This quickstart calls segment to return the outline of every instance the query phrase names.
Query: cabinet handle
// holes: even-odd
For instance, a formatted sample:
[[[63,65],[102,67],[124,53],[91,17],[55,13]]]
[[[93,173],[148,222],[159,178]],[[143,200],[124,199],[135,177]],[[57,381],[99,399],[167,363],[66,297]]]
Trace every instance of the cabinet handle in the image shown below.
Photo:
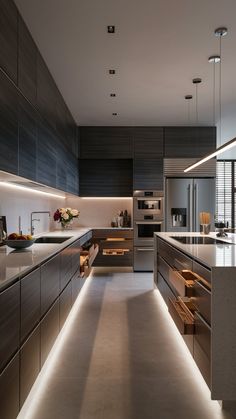
[[[211,331],[211,327],[210,326],[201,315],[198,311],[194,311],[196,312],[194,313],[196,317],[198,317],[201,322],[207,327],[207,329]]]
[[[154,248],[137,248],[137,251],[154,251]]]

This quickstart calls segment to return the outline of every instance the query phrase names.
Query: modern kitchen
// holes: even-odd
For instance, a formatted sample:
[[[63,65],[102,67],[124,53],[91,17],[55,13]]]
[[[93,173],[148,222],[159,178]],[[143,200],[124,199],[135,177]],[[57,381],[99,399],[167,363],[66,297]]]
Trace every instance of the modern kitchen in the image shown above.
[[[209,0],[197,2],[165,0],[134,2],[55,0],[0,0],[0,419],[21,419],[174,419],[236,419],[236,233],[236,87],[235,24],[236,4],[230,0],[224,2]]]

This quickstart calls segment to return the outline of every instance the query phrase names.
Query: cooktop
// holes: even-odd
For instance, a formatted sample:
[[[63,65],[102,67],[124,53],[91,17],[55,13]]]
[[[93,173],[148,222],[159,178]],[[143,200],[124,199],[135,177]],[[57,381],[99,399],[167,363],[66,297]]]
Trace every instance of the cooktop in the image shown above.
[[[205,237],[199,236],[172,236],[169,238],[171,238],[178,241],[183,244],[219,244],[228,245],[233,243],[227,242],[226,242],[210,237],[203,236]]]

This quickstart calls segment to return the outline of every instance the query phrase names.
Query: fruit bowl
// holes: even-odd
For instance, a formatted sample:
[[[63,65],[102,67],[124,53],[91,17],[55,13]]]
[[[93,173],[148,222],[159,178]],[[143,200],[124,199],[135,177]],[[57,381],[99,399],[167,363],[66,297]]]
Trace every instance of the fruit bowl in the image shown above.
[[[12,248],[18,249],[19,248],[26,248],[31,246],[35,241],[35,239],[33,239],[27,240],[29,239],[21,240],[12,240],[6,239],[4,243],[8,246]]]

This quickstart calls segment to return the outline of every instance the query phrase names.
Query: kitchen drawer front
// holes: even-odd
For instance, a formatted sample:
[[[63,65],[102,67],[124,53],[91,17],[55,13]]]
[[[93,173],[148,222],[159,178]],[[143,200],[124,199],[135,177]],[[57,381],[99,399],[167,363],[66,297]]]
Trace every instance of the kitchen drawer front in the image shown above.
[[[0,375],[0,392],[1,396],[0,409],[0,419],[15,419],[19,412],[19,352],[16,355]]]
[[[193,300],[197,310],[201,315],[209,324],[210,326],[211,322],[211,291],[206,288],[202,283],[201,281],[195,281],[194,288],[194,295]]]
[[[192,270],[192,259],[191,259],[187,256],[162,240],[159,239],[158,247],[158,251],[160,255],[167,263],[175,269],[179,270],[181,269],[185,269]]]
[[[80,241],[78,240],[70,246],[72,255],[72,275],[77,271],[80,265],[80,249],[81,251]]]
[[[33,329],[40,319],[40,268],[38,268],[23,278],[22,278],[20,283],[21,287],[21,342],[30,334]]]
[[[45,313],[50,307],[59,295],[60,284],[60,259],[61,255],[59,254],[41,266],[41,316],[45,314]]]
[[[211,270],[208,269],[203,266],[195,261],[193,261],[193,272],[194,272],[204,279],[208,282],[211,283]]]
[[[41,367],[42,367],[56,339],[59,332],[59,299],[57,299],[57,300],[42,320],[40,325],[41,341]]]
[[[186,280],[182,275],[180,270],[180,272],[170,267],[161,256],[158,256],[157,262],[158,264],[158,269],[162,275],[168,283],[171,288],[176,296],[187,296],[189,297],[193,295],[193,281],[189,280]],[[191,275],[191,272],[187,271],[185,271],[190,273]]]
[[[111,266],[115,267],[120,266],[133,266],[133,253],[131,250],[129,253],[125,252],[124,255],[103,255],[100,251],[98,254],[95,260],[94,261],[93,266],[100,267],[104,267]]]
[[[153,271],[154,267],[154,250],[153,248],[143,247],[135,247],[134,250],[134,271],[144,272]]]
[[[209,387],[211,386],[211,330],[209,326],[201,316],[196,311],[195,316],[195,323],[194,346],[194,359],[204,378]]]
[[[65,287],[71,278],[72,276],[72,254],[73,250],[71,246],[70,246],[66,248],[60,253],[61,257],[61,261],[60,278],[60,291],[62,291]]]
[[[157,285],[158,289],[160,292],[166,304],[168,304],[169,298],[175,299],[175,296],[170,288],[160,273],[158,271]]]
[[[116,249],[118,248],[123,249],[127,249],[132,250],[133,248],[133,240],[128,239],[122,240],[109,240],[103,239],[99,241],[99,247],[101,251],[104,249],[108,249],[108,248],[112,249]]]
[[[72,283],[72,306],[80,291],[82,284],[82,280],[80,274],[80,267],[74,275],[73,274]]]
[[[91,240],[93,235],[91,230],[90,232],[89,230],[89,232],[82,236],[79,241],[81,246],[85,244],[87,241]]]
[[[62,328],[71,309],[72,301],[72,282],[70,281],[66,287],[60,295],[59,299],[60,315],[60,329]]]
[[[133,239],[133,230],[115,229],[97,229],[93,230],[93,238],[99,238],[103,239],[111,237],[112,238],[128,238]]]
[[[169,298],[168,305],[168,309],[170,314],[174,321],[176,326],[181,334],[184,335],[193,335],[194,331],[194,321],[193,317],[187,316],[186,312],[183,308],[179,301],[175,299]]]

